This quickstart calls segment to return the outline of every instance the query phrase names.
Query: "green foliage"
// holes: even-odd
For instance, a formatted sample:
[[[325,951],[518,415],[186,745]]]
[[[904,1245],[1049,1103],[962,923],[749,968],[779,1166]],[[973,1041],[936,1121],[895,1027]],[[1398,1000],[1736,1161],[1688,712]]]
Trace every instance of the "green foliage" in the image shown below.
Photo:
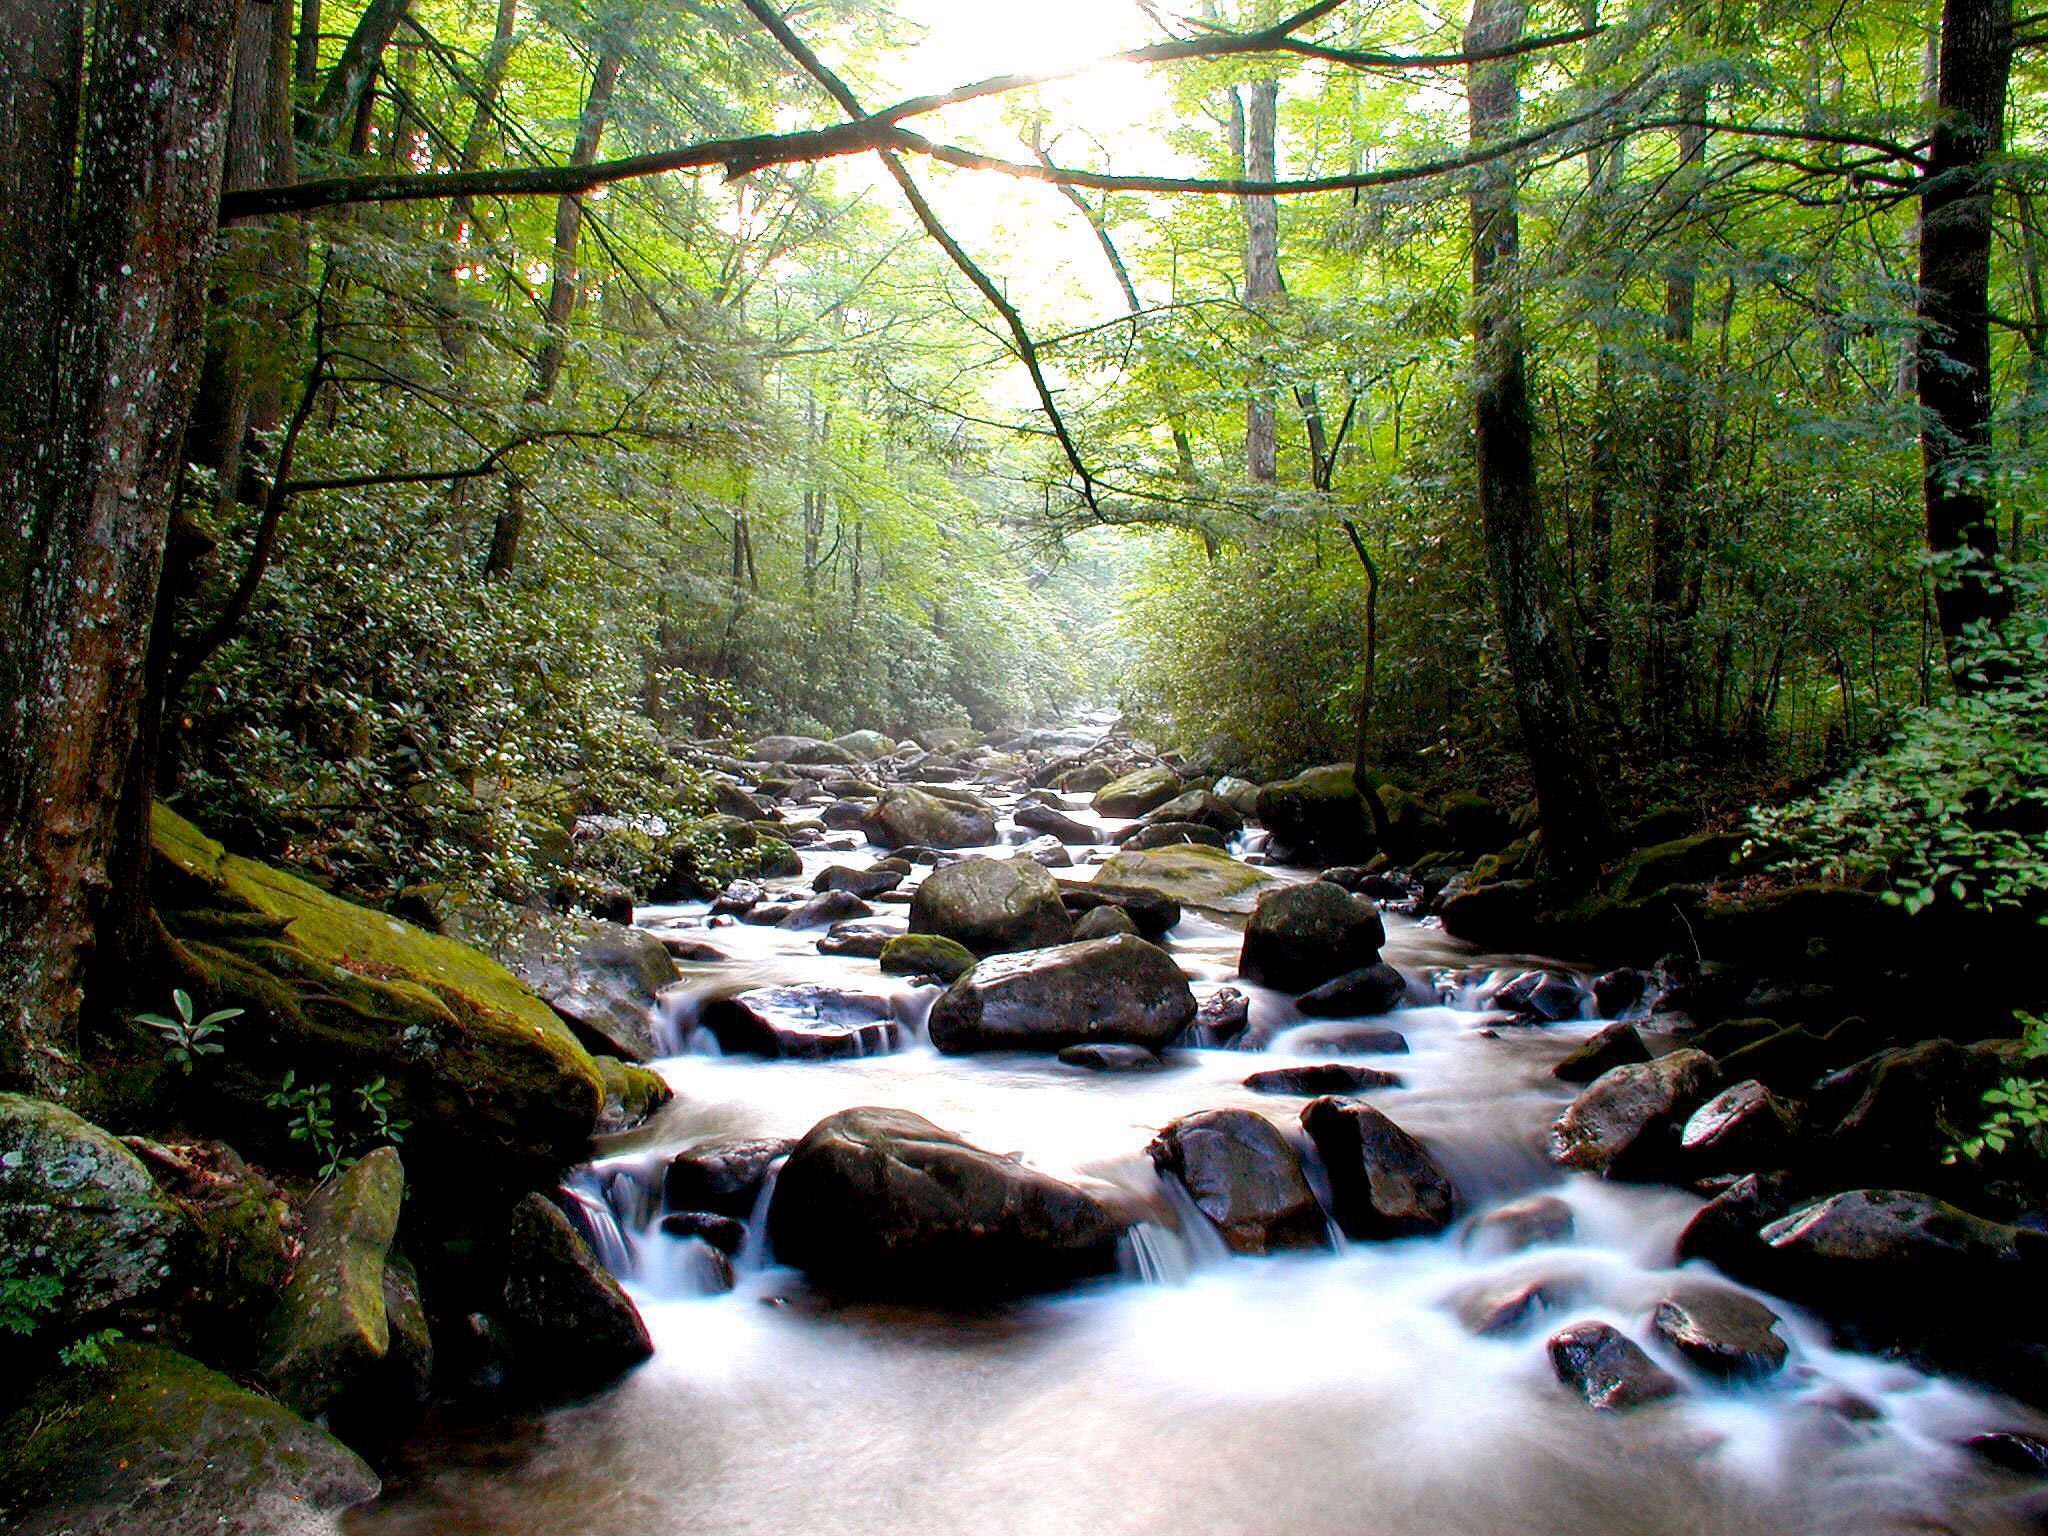
[[[2048,1056],[2048,1020],[2024,1012],[2018,1016],[2023,1025],[2022,1056],[2033,1070],[2028,1076],[2009,1076],[1983,1094],[1983,1100],[1988,1112],[1974,1135],[1964,1139],[1947,1153],[1944,1160],[1952,1164],[1962,1157],[1976,1163],[1988,1155],[2002,1154],[2015,1146],[2034,1147],[2037,1134],[2048,1125],[2048,1085],[2037,1068]]]
[[[322,1180],[354,1164],[364,1154],[379,1146],[400,1144],[412,1121],[391,1116],[397,1095],[382,1074],[356,1087],[349,1123],[338,1121],[332,1083],[299,1083],[295,1069],[286,1071],[263,1100],[264,1106],[284,1112],[289,1139],[303,1143],[318,1165],[318,1175]]]
[[[1786,866],[1819,864],[1840,878],[1882,880],[1886,899],[1915,913],[1940,902],[1972,910],[2033,913],[2048,921],[2048,619],[2040,608],[2039,573],[2021,573],[2021,607],[2000,638],[1978,637],[1963,665],[1990,681],[1933,705],[1908,711],[1887,748],[1808,799],[1754,816],[1757,837],[1784,850]]]
[[[45,1273],[24,1273],[17,1256],[10,1253],[0,1256],[0,1329],[20,1335],[32,1334],[59,1305],[64,1291],[58,1276]]]
[[[107,1327],[89,1332],[61,1348],[58,1352],[59,1362],[68,1367],[99,1368],[108,1362],[108,1347],[124,1338],[123,1330],[115,1327]]]
[[[173,989],[174,1016],[147,1013],[134,1016],[134,1022],[145,1025],[162,1037],[166,1044],[165,1057],[187,1075],[191,1073],[198,1057],[223,1053],[224,1046],[208,1037],[221,1033],[223,1023],[244,1014],[241,1008],[218,1009],[195,1021],[193,1001],[183,989]]]

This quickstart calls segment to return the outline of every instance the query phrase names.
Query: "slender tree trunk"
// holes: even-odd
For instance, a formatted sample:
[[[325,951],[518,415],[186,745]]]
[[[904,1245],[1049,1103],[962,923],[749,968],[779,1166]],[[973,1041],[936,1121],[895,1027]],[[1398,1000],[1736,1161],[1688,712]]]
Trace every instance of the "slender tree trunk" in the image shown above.
[[[323,85],[316,102],[300,122],[300,136],[307,145],[324,149],[334,148],[351,127],[358,124],[387,47],[412,0],[369,0],[341,55]]]
[[[1243,199],[1246,229],[1244,270],[1246,303],[1255,312],[1268,307],[1282,292],[1279,261],[1277,204],[1275,198],[1254,196]],[[1252,180],[1276,180],[1278,82],[1267,80],[1251,84],[1242,141],[1245,175]],[[1252,483],[1271,485],[1278,479],[1275,411],[1265,382],[1263,365],[1258,366],[1247,401],[1246,432],[1247,476]],[[1262,346],[1254,348],[1255,355],[1265,351]]]
[[[1922,415],[1923,490],[1928,548],[1942,562],[1933,589],[1940,628],[1952,668],[1962,660],[1957,643],[1974,626],[1999,627],[2012,608],[2012,594],[1999,566],[1994,507],[1983,476],[1991,444],[1992,397],[1989,292],[1995,160],[2002,152],[2005,108],[2012,55],[2012,14],[2009,0],[1944,0],[1940,48],[1938,118],[1921,195],[1920,336],[1917,383]],[[1975,686],[1968,670],[1961,670],[1958,684]]]
[[[478,81],[474,112],[458,158],[457,171],[471,171],[478,168],[496,135],[495,119],[503,83],[513,49],[520,0],[499,0],[495,31]],[[441,331],[442,348],[452,370],[460,367],[466,354],[466,336],[453,319],[459,288],[455,270],[464,264],[462,249],[474,221],[474,201],[465,194],[453,198],[442,231],[449,256],[438,280],[440,306],[445,316]]]
[[[77,1079],[79,1002],[110,877],[108,856],[137,729],[169,508],[201,347],[207,268],[216,222],[237,19],[234,0],[111,0],[100,9],[72,206],[71,269],[61,302],[38,316],[23,314],[12,284],[0,304],[5,334],[32,343],[27,355],[53,358],[44,438],[24,464],[18,442],[0,479],[10,487],[6,569],[26,575],[0,639],[9,694],[0,704],[0,950],[10,958],[0,983],[0,1081],[60,1095]],[[24,64],[63,65],[76,7],[58,0],[44,41],[10,41],[0,58],[0,113],[55,125],[69,90],[53,76],[28,83],[12,72]],[[12,137],[13,154],[50,163],[9,173],[36,202],[0,208],[10,245],[24,238],[19,222],[52,206],[51,191],[72,173],[68,133],[43,141]],[[64,224],[43,224],[31,234],[60,245]],[[111,878],[140,881],[143,869],[120,869]]]
[[[1586,571],[1587,594],[1581,640],[1581,673],[1589,696],[1601,709],[1613,710],[1611,677],[1615,628],[1613,597],[1614,505],[1619,472],[1618,442],[1624,427],[1617,414],[1613,327],[1609,315],[1613,300],[1603,297],[1601,314],[1594,324],[1594,384],[1593,421],[1587,470]],[[1604,239],[1612,216],[1611,203],[1621,172],[1624,143],[1596,145],[1586,151],[1589,229]],[[1598,0],[1579,0],[1578,13],[1581,25],[1590,29],[1600,21]],[[1587,43],[1586,75],[1589,87],[1597,81],[1599,38]]]
[[[1583,883],[1595,877],[1608,826],[1598,768],[1586,734],[1576,678],[1557,621],[1535,470],[1521,326],[1517,173],[1512,159],[1498,159],[1479,169],[1471,196],[1475,346],[1475,452],[1482,530],[1523,742],[1534,778],[1547,860],[1562,879]],[[1516,63],[1509,59],[1473,66],[1468,87],[1471,140],[1478,147],[1513,135],[1520,110]],[[1474,53],[1505,49],[1523,37],[1527,0],[1475,0],[1464,43]]]

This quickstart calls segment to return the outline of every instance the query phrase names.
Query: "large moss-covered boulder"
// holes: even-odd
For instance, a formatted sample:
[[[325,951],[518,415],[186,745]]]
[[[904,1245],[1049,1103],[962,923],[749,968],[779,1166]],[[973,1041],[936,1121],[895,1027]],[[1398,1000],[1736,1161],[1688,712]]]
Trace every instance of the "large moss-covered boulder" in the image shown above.
[[[1159,849],[1120,852],[1105,863],[1098,873],[1098,884],[1150,890],[1180,904],[1215,915],[1240,916],[1251,913],[1261,892],[1279,883],[1273,875],[1235,859],[1223,850],[1194,843]]]
[[[108,1133],[48,1100],[0,1093],[0,1281],[31,1331],[68,1327],[102,1310],[150,1296],[172,1280],[190,1255],[194,1236],[186,1217],[133,1152]],[[33,1307],[15,1298],[37,1298]]]
[[[1385,937],[1383,922],[1374,901],[1324,880],[1281,886],[1262,893],[1245,931],[1239,970],[1247,979],[1288,992],[1303,993],[1353,971],[1376,965]]]
[[[599,1130],[607,1134],[622,1132],[641,1124],[673,1097],[673,1092],[659,1074],[649,1067],[607,1056],[596,1058],[605,1092]]]
[[[1000,1050],[1055,1050],[1081,1043],[1125,1043],[1157,1050],[1172,1042],[1193,1019],[1197,1007],[1186,977],[1168,954],[1135,935],[1125,934],[984,959],[952,985],[932,1006],[928,1028],[932,1045],[947,1055]]]
[[[0,1528],[26,1536],[173,1536],[281,1536],[330,1529],[329,1516],[375,1496],[381,1486],[374,1472],[337,1440],[284,1408],[162,1345],[121,1341],[106,1346],[102,1362],[65,1367],[45,1377],[0,1426]]]
[[[1271,832],[1277,845],[1303,858],[1326,863],[1362,862],[1378,848],[1370,813],[1356,787],[1352,769],[1342,764],[1312,768],[1298,775],[1261,786],[1256,801],[1257,820]]]
[[[909,918],[910,932],[936,934],[953,939],[978,955],[1061,944],[1072,936],[1073,922],[1061,900],[1060,888],[1043,866],[1030,859],[1003,860],[972,858],[939,868],[926,877],[913,896]]]
[[[438,1180],[505,1183],[550,1175],[584,1153],[602,1101],[602,1085],[593,1059],[553,1010],[501,965],[476,949],[341,899],[267,865],[233,855],[161,805],[153,820],[157,906],[190,965],[201,1007],[241,1006],[247,1014],[231,1025],[209,1082],[240,1145],[271,1143],[281,1155],[300,1148],[284,1140],[282,1118],[262,1103],[286,1069],[306,1083],[329,1081],[343,1092],[382,1076],[392,1095],[390,1117],[409,1120],[407,1156]]]
[[[946,849],[988,846],[998,841],[994,814],[977,800],[965,803],[918,788],[894,787],[864,814],[861,825],[871,842],[883,847],[922,847]]]
[[[1120,818],[1142,816],[1175,798],[1182,792],[1182,779],[1169,768],[1152,767],[1137,770],[1109,782],[1094,794],[1091,804],[1095,812],[1105,817]]]
[[[850,732],[832,739],[831,744],[852,753],[863,762],[868,762],[892,755],[897,747],[893,739],[878,731],[864,729]]]
[[[1627,859],[1610,883],[1610,894],[1621,901],[1646,897],[1676,884],[1708,883],[1728,876],[1745,839],[1737,833],[1698,833],[1639,850]]]
[[[585,1046],[596,1053],[644,1063],[658,1053],[651,1021],[661,991],[681,978],[662,942],[646,931],[614,922],[551,916],[524,910],[515,913],[509,928],[491,931],[490,952],[565,1019]]]
[[[886,973],[913,976],[933,976],[944,982],[952,982],[972,968],[976,958],[972,952],[956,941],[937,934],[906,934],[889,939],[884,945],[879,958],[880,969]]]
[[[578,1386],[603,1381],[648,1358],[654,1349],[637,1309],[561,1211],[538,1193],[525,1195],[513,1211],[503,1295],[507,1316],[520,1347],[518,1364],[523,1375],[549,1385]]]
[[[368,1377],[388,1352],[390,1340],[384,1290],[385,1265],[395,1236],[404,1192],[404,1170],[396,1151],[386,1146],[370,1153],[321,1189],[306,1211],[303,1254],[269,1321],[261,1371],[281,1401],[307,1415],[319,1414],[352,1385]]]
[[[211,1325],[225,1342],[232,1359],[251,1358],[252,1343],[289,1277],[298,1247],[299,1218],[277,1184],[247,1163],[230,1145],[210,1141],[155,1141],[131,1136],[124,1143],[141,1158],[158,1184],[190,1218],[197,1236],[195,1254],[178,1307],[180,1321],[187,1329]]]

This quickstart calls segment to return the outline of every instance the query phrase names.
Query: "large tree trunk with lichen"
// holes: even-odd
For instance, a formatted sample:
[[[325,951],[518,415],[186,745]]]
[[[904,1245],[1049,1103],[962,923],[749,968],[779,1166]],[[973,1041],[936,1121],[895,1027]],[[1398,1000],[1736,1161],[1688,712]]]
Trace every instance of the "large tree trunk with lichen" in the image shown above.
[[[107,0],[92,18],[97,53],[85,72],[74,41],[84,34],[83,0],[50,0],[0,47],[0,121],[13,148],[9,190],[23,195],[0,208],[0,244],[12,251],[38,240],[66,252],[61,269],[38,268],[38,289],[0,288],[0,334],[42,365],[43,394],[6,405],[0,562],[10,579],[0,647],[0,914],[0,1082],[61,1094],[77,1076],[79,1001],[109,883],[108,857],[137,728],[170,501],[201,351],[206,278],[216,219],[237,22],[235,0]],[[78,102],[79,79],[90,78],[89,99]]]
[[[1558,623],[1536,481],[1520,313],[1518,192],[1512,159],[1496,159],[1479,168],[1471,195],[1475,348],[1475,456],[1483,536],[1523,743],[1534,777],[1546,855],[1553,870],[1566,880],[1585,881],[1594,876],[1608,829],[1597,764],[1585,728],[1578,684]],[[1472,67],[1469,89],[1471,140],[1477,148],[1513,135],[1519,107],[1515,60],[1507,59]],[[1476,0],[1465,39],[1468,52],[1499,52],[1521,40],[1527,0]]]
[[[2013,18],[2009,0],[1944,0],[1937,87],[1939,112],[1920,201],[1921,246],[1917,386],[1922,413],[1923,494],[1928,548],[1941,562],[1934,585],[1937,616],[1952,665],[1958,660],[1957,643],[1973,626],[1999,626],[2012,608],[2012,593],[1999,568],[1994,510],[1984,471],[1991,444],[1991,361],[1989,291],[1994,182],[1992,163],[2002,151],[2005,108],[2012,55]],[[1958,681],[1967,688],[1979,681],[1964,667]]]

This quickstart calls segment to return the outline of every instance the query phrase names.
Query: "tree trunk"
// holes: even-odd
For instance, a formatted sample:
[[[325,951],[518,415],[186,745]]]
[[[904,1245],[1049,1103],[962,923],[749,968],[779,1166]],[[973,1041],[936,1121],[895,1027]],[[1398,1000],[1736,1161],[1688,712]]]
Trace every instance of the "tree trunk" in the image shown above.
[[[386,48],[412,0],[369,0],[341,55],[324,84],[316,102],[301,121],[301,139],[310,146],[329,150],[336,146],[353,126],[358,126]]]
[[[65,298],[38,317],[21,313],[18,291],[1,300],[8,336],[31,343],[25,355],[53,358],[44,439],[25,464],[19,443],[8,445],[9,518],[0,540],[28,539],[28,553],[9,547],[6,567],[26,574],[0,642],[7,685],[0,763],[0,950],[10,958],[0,985],[0,1082],[61,1095],[79,1074],[78,1023],[83,982],[110,876],[108,857],[137,727],[173,483],[200,356],[207,270],[216,222],[237,19],[235,0],[109,0],[96,19],[97,46],[78,157]],[[27,84],[14,71],[28,61],[61,67],[76,6],[60,0],[43,41],[13,38],[0,58],[0,97],[14,122],[55,107],[66,95],[55,74]],[[24,217],[50,208],[48,192],[72,171],[68,134],[12,139],[14,155],[48,162],[8,173],[38,201],[0,209],[15,243]],[[62,245],[65,225],[42,224],[31,235]],[[123,868],[113,879],[139,881],[146,871]]]
[[[1557,621],[1535,473],[1520,313],[1518,193],[1514,161],[1498,158],[1479,169],[1471,195],[1475,348],[1475,455],[1483,536],[1523,742],[1535,783],[1546,854],[1553,871],[1567,881],[1586,882],[1596,875],[1607,826],[1598,768],[1586,736],[1576,678]],[[1520,106],[1515,62],[1507,59],[1472,67],[1469,85],[1470,132],[1475,147],[1513,135]],[[1510,48],[1523,34],[1527,0],[1476,0],[1464,44],[1474,53]]]
[[[1272,196],[1243,198],[1246,227],[1245,268],[1245,302],[1255,311],[1269,304],[1283,292],[1279,264],[1277,202]],[[1253,82],[1245,121],[1243,161],[1247,178],[1266,182],[1277,179],[1277,81]],[[1256,364],[1247,403],[1246,432],[1247,476],[1252,483],[1271,485],[1278,479],[1275,411],[1266,386],[1263,364]]]
[[[2000,568],[1993,504],[1983,475],[1991,446],[1991,363],[1989,291],[1994,182],[1991,163],[2002,151],[2006,96],[2012,56],[2012,15],[2009,0],[1945,0],[1942,17],[1937,121],[1921,193],[1920,332],[1917,384],[1922,414],[1923,484],[1927,546],[1942,564],[1935,574],[1934,593],[1939,625],[1952,669],[1963,659],[1957,644],[1973,626],[1999,627],[2011,609],[2013,597]],[[1957,672],[1960,686],[1977,685],[1965,668]]]

